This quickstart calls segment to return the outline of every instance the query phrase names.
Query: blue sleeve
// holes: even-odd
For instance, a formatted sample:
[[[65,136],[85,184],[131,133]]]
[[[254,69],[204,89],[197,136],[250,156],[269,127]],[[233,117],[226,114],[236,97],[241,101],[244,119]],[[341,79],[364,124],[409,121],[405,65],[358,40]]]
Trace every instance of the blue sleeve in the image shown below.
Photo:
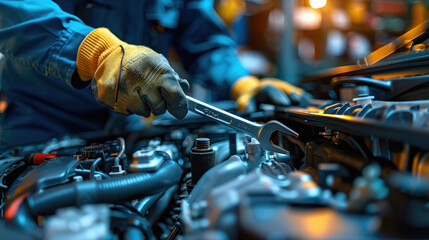
[[[72,74],[76,68],[75,62],[79,46],[85,36],[94,29],[86,25],[77,17],[65,12],[55,3],[51,1],[33,0],[1,0],[0,5],[0,50],[6,57],[23,65],[43,75],[60,79],[71,85]]]
[[[236,54],[236,45],[233,39],[232,39],[226,26],[218,16],[213,8],[213,2],[210,0],[191,0],[185,2],[180,16],[178,29],[178,37],[175,42],[175,47],[181,58],[187,71],[192,75],[193,79],[205,82],[210,87],[217,87],[223,89],[224,96],[221,97],[229,96],[229,90],[233,83],[239,78],[250,74],[240,63]]]

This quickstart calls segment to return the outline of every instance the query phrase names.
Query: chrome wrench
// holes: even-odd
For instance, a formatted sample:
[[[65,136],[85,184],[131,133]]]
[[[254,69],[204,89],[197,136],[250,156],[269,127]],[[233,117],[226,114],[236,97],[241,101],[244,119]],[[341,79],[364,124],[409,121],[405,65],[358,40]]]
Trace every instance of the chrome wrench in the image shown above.
[[[253,137],[258,140],[262,148],[269,151],[274,152],[286,154],[290,152],[273,143],[270,139],[272,134],[276,131],[278,131],[295,137],[299,135],[296,132],[279,122],[274,120],[268,122],[264,124],[259,124],[245,119],[238,116],[222,110],[215,107],[211,105],[198,100],[193,98],[189,96],[186,96],[188,101],[188,109],[193,112],[234,129],[245,133]]]

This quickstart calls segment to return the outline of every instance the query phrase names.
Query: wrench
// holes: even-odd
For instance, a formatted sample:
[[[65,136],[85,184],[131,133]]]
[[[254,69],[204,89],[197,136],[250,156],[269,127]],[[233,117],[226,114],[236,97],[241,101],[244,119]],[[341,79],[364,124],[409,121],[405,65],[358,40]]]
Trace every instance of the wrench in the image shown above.
[[[272,134],[277,131],[290,135],[297,137],[299,135],[296,132],[279,122],[274,120],[268,122],[264,124],[259,124],[245,119],[238,116],[222,110],[215,107],[211,105],[198,100],[193,98],[189,96],[186,96],[188,101],[188,109],[193,112],[239,131],[243,132],[257,139],[260,143],[261,147],[268,151],[286,154],[290,152],[273,143],[270,139]]]

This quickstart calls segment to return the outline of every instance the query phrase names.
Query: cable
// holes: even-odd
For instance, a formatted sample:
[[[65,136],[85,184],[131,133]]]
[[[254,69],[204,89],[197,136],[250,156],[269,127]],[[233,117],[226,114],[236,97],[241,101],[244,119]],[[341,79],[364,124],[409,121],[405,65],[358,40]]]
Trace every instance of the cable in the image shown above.
[[[102,161],[102,158],[97,158],[93,163],[91,166],[90,171],[89,179],[92,179],[90,180],[94,179],[94,175],[95,169],[96,169],[98,164]]]
[[[118,171],[123,171],[121,170],[125,168],[119,163],[121,162],[121,158],[123,155],[125,151],[125,141],[122,137],[118,137],[117,140],[119,141],[120,145],[121,148],[119,153],[118,154],[114,159],[114,164],[113,166],[114,168],[120,170]]]
[[[182,170],[178,164],[171,160],[167,160],[158,171],[151,173],[146,172],[144,173],[128,174],[98,181],[92,180],[76,183],[71,183],[50,188],[40,193],[28,197],[27,201],[29,206],[33,213],[33,216],[52,214],[56,209],[68,206],[79,206],[84,204],[99,203],[118,203],[124,201],[128,201],[145,196],[153,195],[164,191],[172,186],[177,184],[182,174]]]
[[[88,177],[89,179],[90,171],[91,170],[83,169],[75,169],[75,172],[79,174],[86,174]],[[111,178],[111,177],[103,172],[99,171],[94,171],[94,175],[97,174],[101,175],[103,178],[108,179],[106,178]]]
[[[125,151],[125,141],[122,137],[118,137],[117,140],[119,141],[121,149],[120,150],[120,151],[117,156],[119,158],[121,158]]]

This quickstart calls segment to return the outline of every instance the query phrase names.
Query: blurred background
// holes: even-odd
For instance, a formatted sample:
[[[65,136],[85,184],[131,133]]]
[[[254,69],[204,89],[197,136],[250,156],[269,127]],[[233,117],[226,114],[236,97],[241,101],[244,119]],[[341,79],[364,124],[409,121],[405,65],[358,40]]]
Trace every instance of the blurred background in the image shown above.
[[[337,66],[355,64],[357,60],[391,41],[425,20],[429,13],[427,8],[429,1],[407,0],[269,0],[215,0],[215,8],[219,15],[228,25],[238,45],[240,58],[243,64],[256,76],[265,77],[275,76],[296,84],[301,78],[320,70]]]
[[[214,6],[219,16],[227,25],[239,48],[238,52],[241,63],[254,75],[260,77],[276,77],[297,84],[306,76],[313,75],[321,70],[339,66],[354,64],[368,54],[386,44],[426,20],[429,15],[429,0],[214,0]],[[211,99],[210,92],[203,83],[193,82],[191,94],[197,98],[206,101]],[[176,53],[172,51],[169,57],[171,64],[181,77],[189,77],[183,68]],[[0,113],[8,106],[5,101],[0,101]],[[4,97],[0,95],[0,100]]]

